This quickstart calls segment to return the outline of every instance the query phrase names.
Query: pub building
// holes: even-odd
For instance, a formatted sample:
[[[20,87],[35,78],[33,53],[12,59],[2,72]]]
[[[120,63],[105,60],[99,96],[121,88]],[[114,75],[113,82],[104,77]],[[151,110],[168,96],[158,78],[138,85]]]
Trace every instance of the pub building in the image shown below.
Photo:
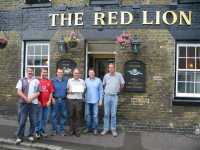
[[[196,124],[200,123],[200,21],[200,0],[50,0],[0,0],[0,103],[2,108],[14,115],[16,114],[16,107],[17,99],[15,86],[18,79],[25,76],[25,67],[33,67],[35,76],[39,76],[40,70],[43,66],[49,70],[49,78],[54,78],[57,67],[63,67],[66,76],[70,76],[73,68],[80,67],[82,74],[82,78],[86,78],[88,68],[94,67],[96,75],[102,79],[107,71],[107,65],[112,62],[116,65],[116,70],[122,73],[126,82],[125,87],[119,97],[118,110],[118,118],[119,126],[130,130],[139,129],[152,129],[157,128],[165,130],[192,129]]]

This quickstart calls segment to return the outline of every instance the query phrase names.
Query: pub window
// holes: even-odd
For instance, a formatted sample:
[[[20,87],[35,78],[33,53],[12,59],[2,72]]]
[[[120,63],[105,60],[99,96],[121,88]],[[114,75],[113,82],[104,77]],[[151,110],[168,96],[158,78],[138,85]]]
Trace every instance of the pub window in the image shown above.
[[[25,3],[28,4],[36,4],[47,3],[51,2],[51,0],[25,0]]]
[[[37,78],[38,77],[40,76],[40,72],[41,68],[47,68],[49,73],[49,60],[50,56],[49,47],[49,43],[47,42],[26,42],[25,51],[25,68],[29,67],[33,67],[34,69],[34,74]],[[25,73],[25,70],[24,71]]]
[[[119,0],[90,0],[90,4],[93,5],[115,5],[119,4]]]
[[[186,97],[195,98],[200,97],[200,44],[177,44],[176,67],[176,97]]]
[[[200,3],[200,0],[178,0],[178,3],[181,4],[195,3]]]

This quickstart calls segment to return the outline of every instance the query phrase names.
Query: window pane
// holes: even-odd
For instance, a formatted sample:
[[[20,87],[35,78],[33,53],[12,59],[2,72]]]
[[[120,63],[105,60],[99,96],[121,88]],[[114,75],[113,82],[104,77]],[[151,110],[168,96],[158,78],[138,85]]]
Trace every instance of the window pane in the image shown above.
[[[42,64],[41,60],[41,56],[35,56],[35,65],[38,66],[36,65],[41,65]]]
[[[200,83],[196,83],[195,86],[195,93],[200,93]]]
[[[187,81],[189,81],[194,82],[194,72],[190,71],[188,71],[187,74]]]
[[[179,58],[179,67],[177,68],[182,69],[186,69],[186,59],[184,58]]]
[[[186,57],[186,47],[179,47],[179,57]]]
[[[196,59],[196,69],[200,69],[200,59]]]
[[[48,66],[48,57],[47,56],[43,56],[42,59],[42,65],[47,66]]]
[[[27,56],[27,65],[34,65],[34,56]]]
[[[194,93],[194,83],[187,82],[186,85],[186,93]]]
[[[47,45],[43,45],[42,48],[42,55],[48,55],[48,46]]]
[[[35,48],[35,55],[41,55],[41,45],[36,45]]]
[[[196,77],[195,81],[198,82],[200,82],[200,72],[196,72]]]
[[[187,50],[187,57],[195,57],[195,47],[188,47]]]
[[[28,46],[27,47],[27,55],[34,55],[34,47],[30,45]]]
[[[195,69],[195,59],[191,58],[187,58],[187,69]]]
[[[40,67],[36,67],[38,68],[35,68],[35,75],[36,77],[40,77],[40,72],[41,68]]]
[[[181,93],[185,93],[185,82],[178,82],[178,92]]]
[[[197,52],[196,57],[200,57],[200,47],[197,47],[196,50],[196,54]]]
[[[185,81],[186,79],[186,72],[184,71],[179,71],[178,74],[178,81]]]

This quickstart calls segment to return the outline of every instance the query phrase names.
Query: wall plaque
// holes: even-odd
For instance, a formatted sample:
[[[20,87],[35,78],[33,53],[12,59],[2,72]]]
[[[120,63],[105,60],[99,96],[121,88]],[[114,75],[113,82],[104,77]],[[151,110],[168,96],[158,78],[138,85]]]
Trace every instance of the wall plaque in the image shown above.
[[[64,72],[64,75],[70,77],[72,76],[72,72],[73,70],[77,65],[73,60],[69,59],[63,59],[59,61],[58,61],[57,65],[57,69],[59,66],[59,68],[63,68]]]
[[[124,66],[125,80],[125,90],[128,92],[145,92],[145,65],[142,61],[136,60],[129,60],[131,61],[127,61]]]

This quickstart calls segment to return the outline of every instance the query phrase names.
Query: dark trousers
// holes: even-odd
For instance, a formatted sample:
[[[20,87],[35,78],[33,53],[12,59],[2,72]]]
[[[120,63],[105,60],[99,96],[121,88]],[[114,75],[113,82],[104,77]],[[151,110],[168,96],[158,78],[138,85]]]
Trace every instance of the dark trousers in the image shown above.
[[[69,114],[70,128],[70,132],[80,132],[80,128],[81,120],[83,112],[82,111],[82,107],[83,103],[82,100],[78,99],[69,99]]]
[[[27,119],[29,117],[30,124],[29,135],[27,136],[33,136],[35,131],[36,119],[36,117],[38,106],[37,104],[30,104],[24,103],[20,103],[19,110],[19,127],[17,131],[17,137],[22,138],[24,137],[24,133]]]

